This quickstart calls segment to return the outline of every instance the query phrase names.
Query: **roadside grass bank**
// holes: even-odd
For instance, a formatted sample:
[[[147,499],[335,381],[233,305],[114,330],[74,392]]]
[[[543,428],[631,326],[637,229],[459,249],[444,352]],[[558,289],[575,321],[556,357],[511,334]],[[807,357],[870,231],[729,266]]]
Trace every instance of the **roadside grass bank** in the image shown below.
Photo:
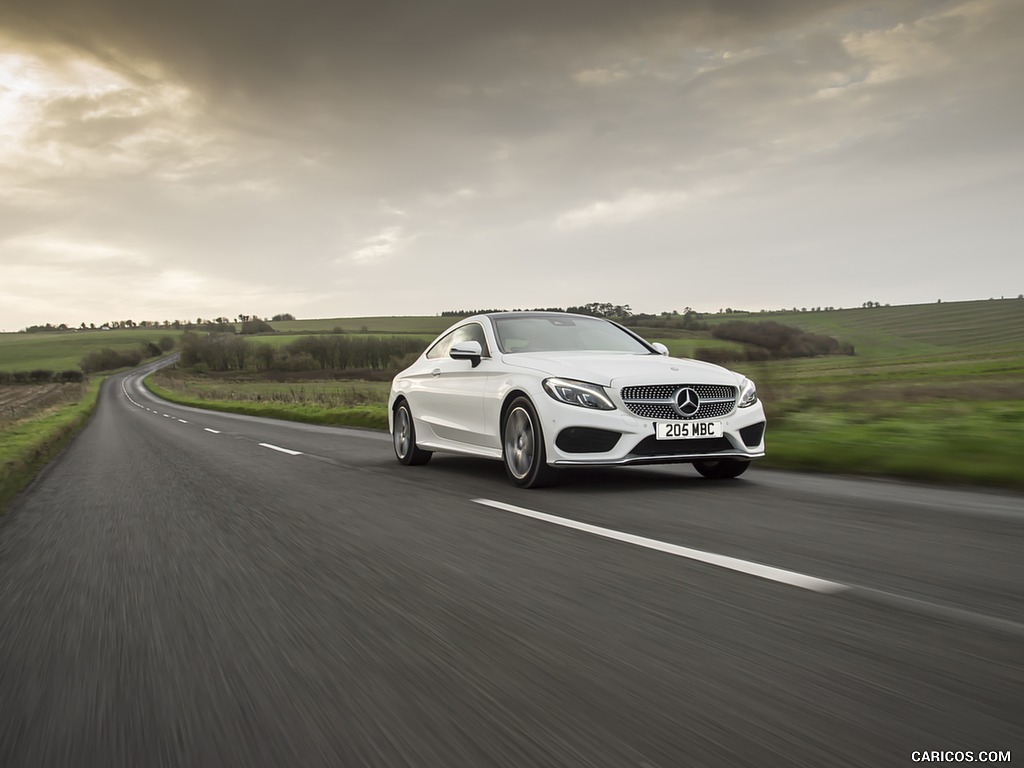
[[[849,403],[844,406],[827,409],[819,407],[790,411],[777,420],[772,418],[771,404],[765,405],[768,411],[767,454],[762,466],[845,474],[886,476],[948,484],[966,484],[1024,490],[1024,474],[1021,470],[1021,451],[1024,428],[1024,402],[1019,400],[982,402],[940,401],[916,403],[895,400]]]
[[[68,384],[63,386],[74,389],[65,392],[61,402],[43,402],[36,410],[20,411],[17,418],[0,422],[0,514],[15,496],[32,481],[41,469],[60,452],[85,425],[95,409],[103,377],[95,377],[83,384]]]
[[[949,484],[966,484],[1024,490],[1024,473],[1020,473],[1021,437],[1024,432],[1024,385],[1015,375],[980,380],[975,376],[948,376],[942,382],[874,379],[864,380],[857,370],[826,369],[808,360],[803,366],[771,370],[768,363],[750,374],[767,379],[761,390],[768,416],[767,457],[758,463],[763,466],[857,475],[895,477]],[[163,369],[146,378],[146,386],[158,396],[176,403],[209,409],[311,423],[386,429],[389,382],[363,381],[314,381],[270,382],[254,377],[244,380],[198,376],[182,370]],[[816,385],[806,387],[807,367]]]
[[[939,483],[976,485],[1024,490],[1024,473],[1020,472],[1024,434],[1024,360],[1019,354],[979,353],[972,355],[921,355],[869,361],[818,358],[800,361],[776,361],[749,367],[745,372],[757,382],[768,420],[765,466],[836,473],[895,477]]]
[[[153,394],[170,402],[203,409],[316,424],[381,429],[387,429],[387,393],[390,385],[386,382],[321,382],[296,384],[258,381],[238,382],[210,381],[201,376],[187,376],[178,371],[161,370],[144,379],[144,384]]]

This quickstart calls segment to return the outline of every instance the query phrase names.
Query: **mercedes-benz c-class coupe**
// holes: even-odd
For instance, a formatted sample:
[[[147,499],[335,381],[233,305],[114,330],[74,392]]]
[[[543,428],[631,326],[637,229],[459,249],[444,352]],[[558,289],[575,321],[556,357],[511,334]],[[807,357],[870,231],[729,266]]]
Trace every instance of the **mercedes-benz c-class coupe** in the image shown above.
[[[389,423],[397,459],[404,465],[425,464],[436,450],[502,460],[511,483],[527,489],[552,483],[559,467],[691,463],[704,478],[738,478],[753,459],[764,456],[765,414],[752,380],[722,367],[695,360],[670,357],[663,344],[651,343],[611,320],[565,313],[517,311],[482,314],[460,320],[438,337],[412,365],[394,377],[389,398]]]

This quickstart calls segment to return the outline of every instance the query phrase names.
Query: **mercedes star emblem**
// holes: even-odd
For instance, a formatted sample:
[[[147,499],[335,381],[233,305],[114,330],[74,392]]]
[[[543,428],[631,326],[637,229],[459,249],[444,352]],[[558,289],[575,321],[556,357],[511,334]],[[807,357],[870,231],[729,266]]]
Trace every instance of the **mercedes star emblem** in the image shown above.
[[[698,395],[694,389],[687,387],[679,390],[675,396],[676,407],[679,413],[685,417],[690,417],[697,413],[700,405],[700,400]]]

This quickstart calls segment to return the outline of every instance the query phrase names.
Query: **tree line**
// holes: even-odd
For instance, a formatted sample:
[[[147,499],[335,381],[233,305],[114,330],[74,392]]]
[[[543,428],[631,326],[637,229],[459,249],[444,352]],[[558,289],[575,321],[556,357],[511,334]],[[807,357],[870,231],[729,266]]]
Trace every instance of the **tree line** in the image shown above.
[[[130,319],[109,321],[98,326],[94,323],[81,322],[78,326],[69,325],[65,323],[55,324],[50,323],[27,326],[22,332],[31,333],[141,329],[199,330],[209,332],[234,332],[236,322],[245,327],[247,323],[252,328],[257,327],[261,330],[250,330],[254,333],[275,330],[257,315],[237,314],[234,320],[224,316],[210,319],[201,316],[193,320],[173,320],[151,321],[143,320],[137,321]],[[269,318],[269,322],[279,322],[296,320],[292,313],[281,313]]]

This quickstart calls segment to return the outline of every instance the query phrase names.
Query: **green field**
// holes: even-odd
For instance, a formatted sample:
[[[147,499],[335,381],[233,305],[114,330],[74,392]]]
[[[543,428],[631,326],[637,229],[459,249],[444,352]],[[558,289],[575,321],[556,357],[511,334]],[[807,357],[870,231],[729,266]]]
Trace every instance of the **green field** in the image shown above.
[[[1024,299],[1003,299],[884,307],[858,308],[816,312],[740,313],[703,315],[701,319],[711,325],[734,320],[754,321],[770,320],[835,337],[840,341],[854,343],[858,357],[869,358],[948,353],[963,354],[998,352],[1024,355]],[[306,332],[325,333],[339,326],[348,333],[360,333],[362,328],[376,335],[418,334],[427,342],[455,322],[459,318],[432,316],[404,316],[400,317],[362,317],[300,320],[270,323],[277,331],[289,334]],[[690,352],[699,347],[741,347],[731,342],[714,339],[708,331],[691,331],[639,326],[632,328],[649,340],[664,342],[673,353]],[[259,336],[259,340],[290,338],[283,336]]]
[[[904,308],[875,308],[828,312],[829,329],[822,326],[822,312],[766,317],[820,332],[829,331],[842,340],[856,339],[867,354],[732,364],[757,382],[769,421],[765,465],[856,474],[886,475],[951,483],[968,483],[1024,489],[1019,457],[1024,453],[1024,331],[1015,302],[1006,301]],[[305,421],[384,427],[387,384],[336,382],[274,383],[254,380],[235,382],[167,373],[156,376],[161,393],[188,404]],[[712,339],[708,332],[671,331],[640,329],[648,339],[664,341],[676,355],[694,348],[732,344]],[[1000,324],[996,330],[977,327],[979,316]],[[358,408],[346,418],[346,407]],[[345,325],[345,319],[324,322]]]
[[[118,350],[130,350],[148,342],[156,343],[165,336],[177,339],[181,332],[170,329],[101,330],[28,333],[0,333],[0,370],[9,371],[44,369],[55,371],[77,369],[83,357],[90,352],[106,348]]]
[[[815,312],[710,315],[701,318],[712,324],[736,320],[772,320],[853,343],[859,357],[893,357],[907,354],[916,355],[954,351],[958,354],[971,354],[979,351],[1024,354],[1024,300],[1018,299],[992,300],[865,308]]]
[[[857,355],[730,364],[756,381],[769,419],[766,465],[1024,488],[1019,456],[1024,455],[1024,300],[995,300],[812,312],[712,315],[701,318],[711,324],[733,320],[772,320],[854,343]],[[282,383],[259,379],[198,377],[169,372],[150,377],[157,394],[191,405],[294,420],[381,428],[386,422],[387,382],[294,381]],[[74,367],[88,349],[158,340],[163,330],[56,334],[0,334],[0,370]],[[425,345],[458,318],[433,316],[340,318],[273,323],[278,334],[245,337],[255,342],[282,346],[301,337],[302,331],[325,334],[338,327],[357,337],[364,326],[370,335],[413,335]],[[710,332],[641,327],[634,329],[649,340],[664,342],[674,355],[691,356],[698,347],[743,347],[712,338]]]

